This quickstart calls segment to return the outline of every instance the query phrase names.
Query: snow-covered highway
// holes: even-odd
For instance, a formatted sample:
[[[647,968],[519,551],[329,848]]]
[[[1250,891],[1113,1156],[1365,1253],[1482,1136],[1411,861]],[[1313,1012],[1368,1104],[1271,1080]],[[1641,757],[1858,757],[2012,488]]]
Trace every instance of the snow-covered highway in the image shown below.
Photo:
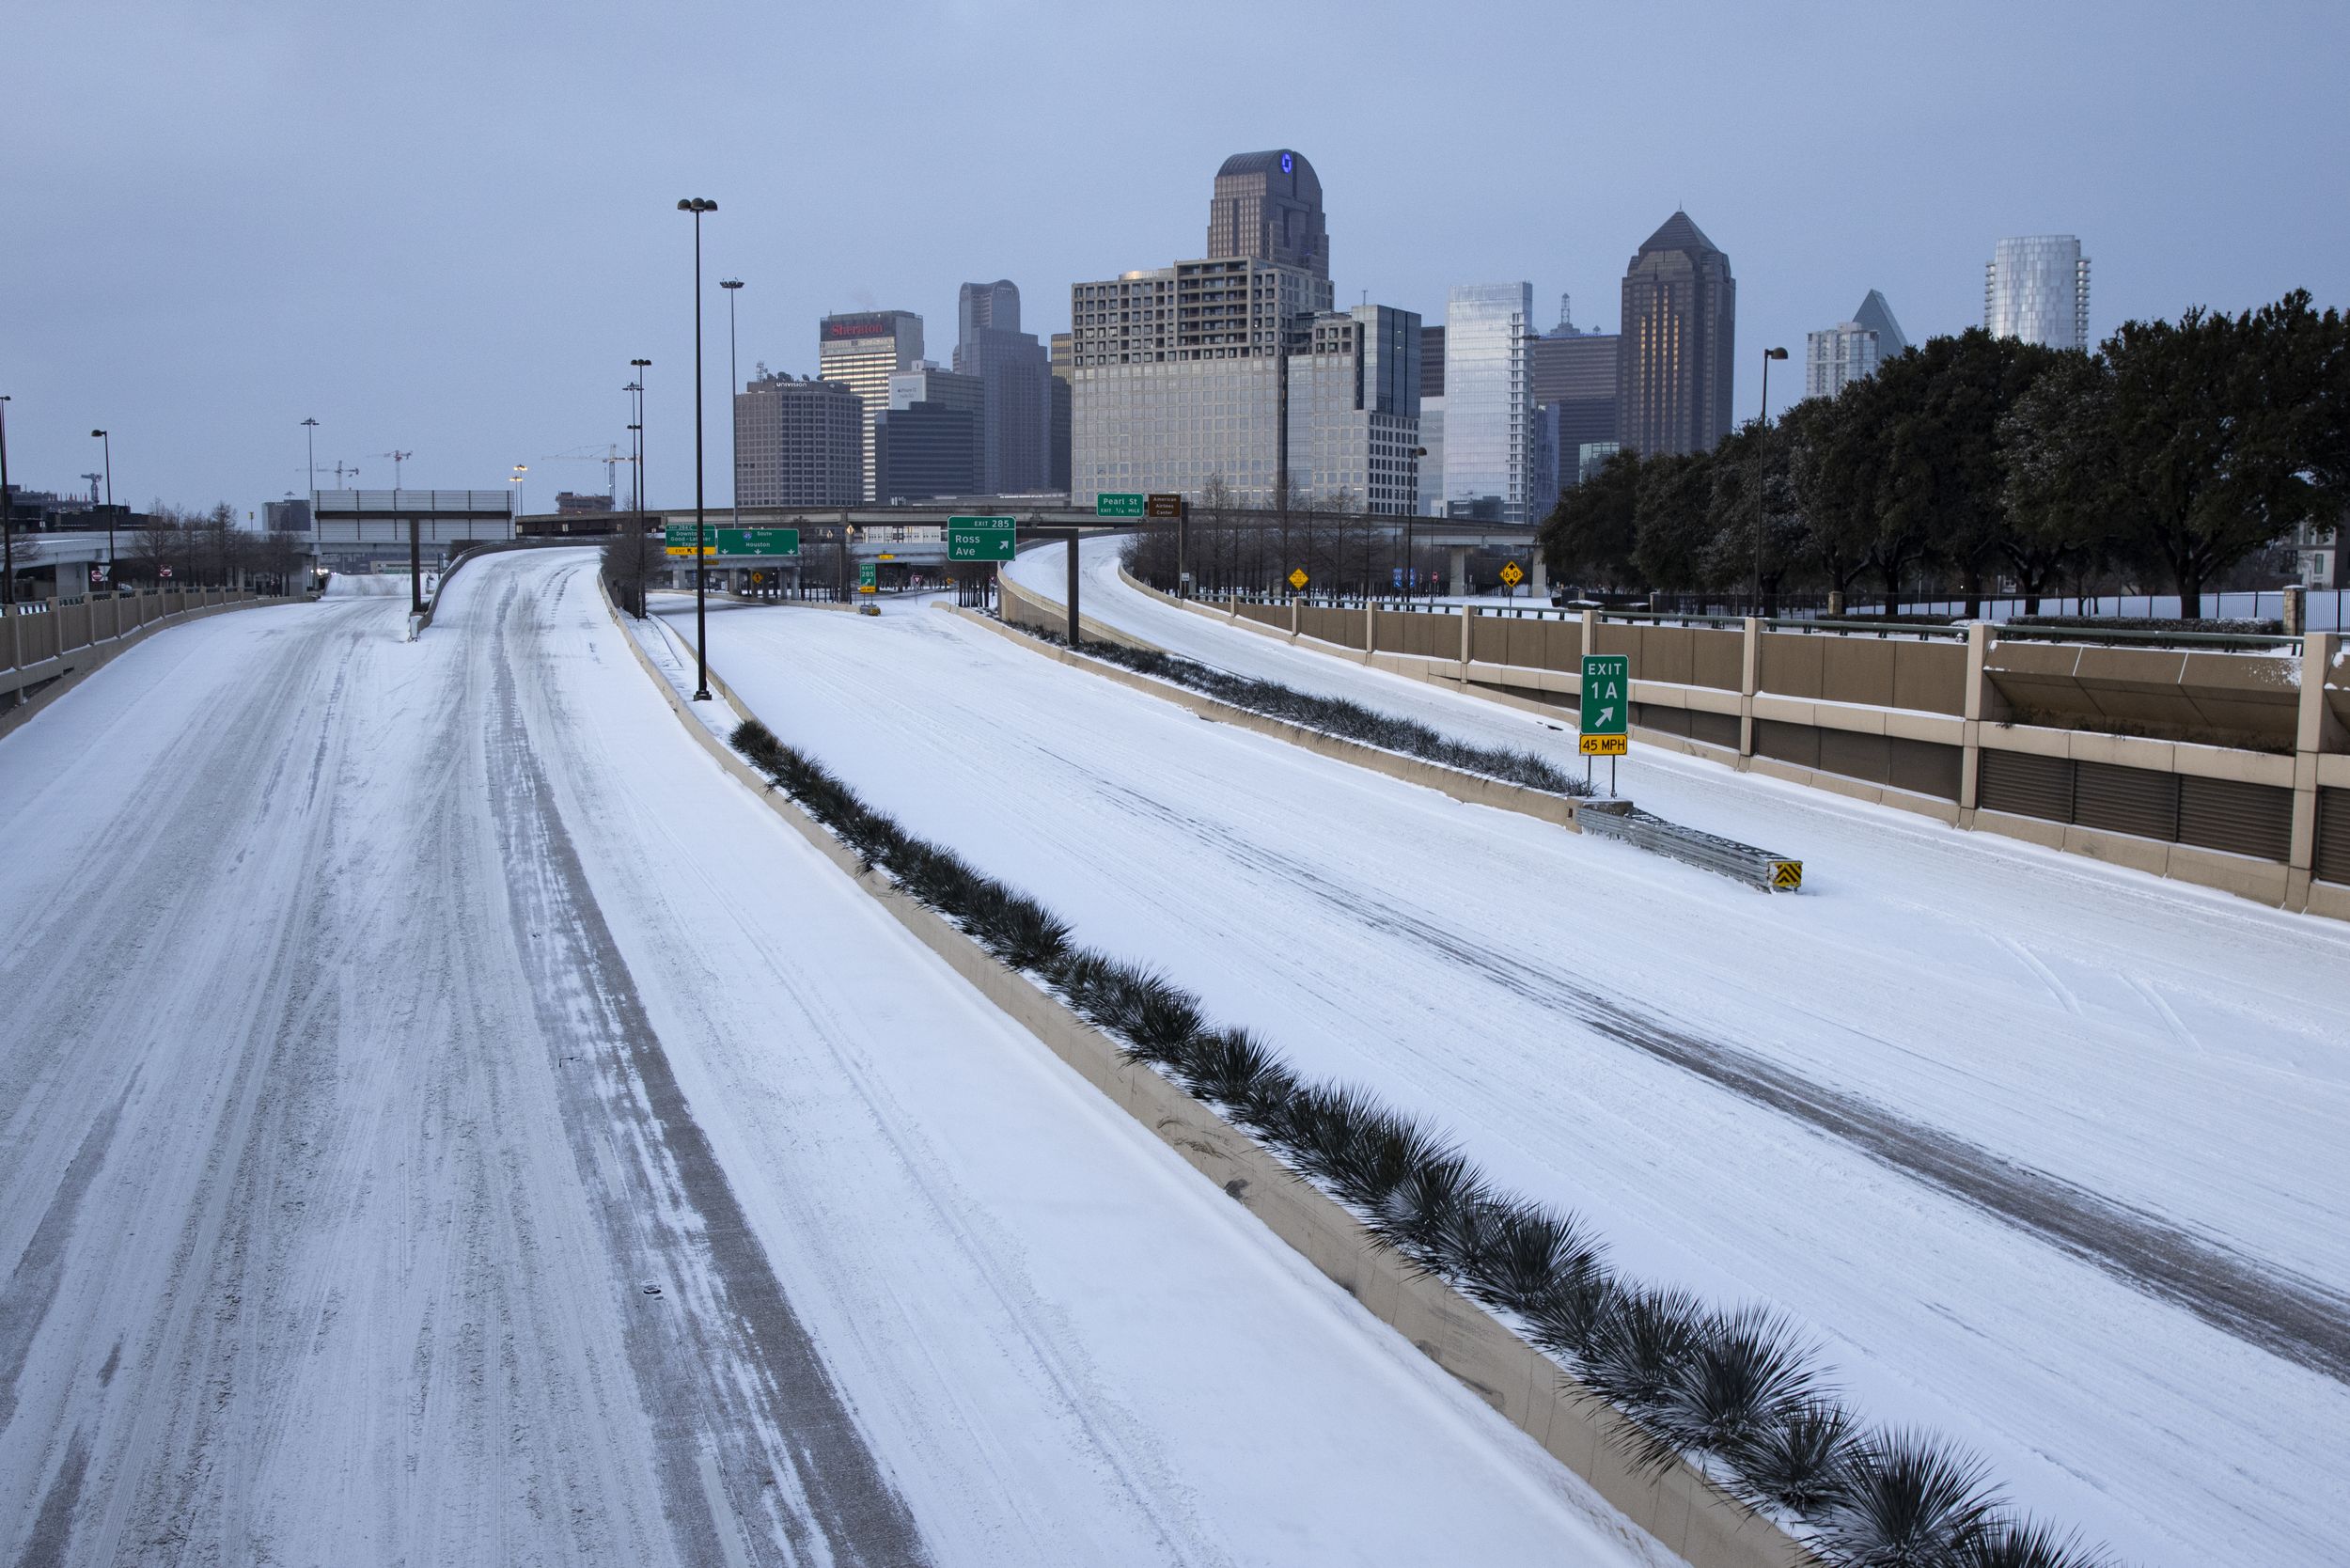
[[[1785,1309],[1817,1330],[1870,1414],[1926,1424],[1982,1450],[2021,1499],[2149,1562],[2331,1562],[2350,1482],[2327,1457],[2350,1420],[2338,1358],[2350,1291],[2350,1040],[2339,1010],[2350,936],[2338,928],[1684,760],[1635,753],[1624,785],[1652,810],[1805,857],[1814,892],[1772,900],[1635,851],[1455,803],[1185,713],[1047,660],[938,611],[896,604],[879,620],[785,608],[713,613],[713,665],[781,736],[823,759],[875,804],[1073,917],[1081,941],[1152,962],[1313,1071],[1360,1083],[1444,1123],[1504,1184],[1585,1211],[1637,1273]],[[1121,589],[1101,547],[1088,548],[1086,612],[1208,662],[1404,711],[1465,737],[1572,755],[1573,737],[1530,716],[1234,630]],[[1058,598],[1058,550],[1025,557],[1014,571]],[[1628,1043],[1641,1029],[1703,1047],[1682,1056]]]
[[[0,1555],[24,1563],[1646,1562],[1656,1557],[1527,1440],[1360,1309],[974,994],[689,741],[603,613],[586,551],[489,557],[452,579],[434,628],[407,645],[400,598],[357,597],[227,615],[156,635],[0,743]],[[713,619],[776,629],[782,657],[829,648],[835,718],[872,699],[869,650],[907,646],[900,690],[978,646],[951,623],[749,612]],[[1010,816],[1048,823],[1069,814],[988,758],[968,770]],[[974,728],[953,695],[873,710],[964,737]],[[809,706],[791,676],[765,715],[805,734]]]

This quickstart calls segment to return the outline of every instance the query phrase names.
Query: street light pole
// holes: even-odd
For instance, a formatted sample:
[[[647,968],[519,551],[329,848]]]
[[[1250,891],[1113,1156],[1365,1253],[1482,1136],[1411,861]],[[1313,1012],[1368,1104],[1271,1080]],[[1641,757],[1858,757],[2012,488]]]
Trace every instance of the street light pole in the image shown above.
[[[707,198],[682,198],[677,209],[692,213],[694,220],[694,312],[696,341],[695,395],[696,421],[696,514],[697,687],[693,700],[710,701],[706,651],[706,531],[703,455],[703,386],[701,299],[699,285],[701,262],[700,223],[703,213],[716,211],[717,203]]]
[[[645,458],[644,418],[644,379],[651,361],[644,358],[633,358],[630,363],[635,375],[625,389],[633,395],[634,422],[630,425],[634,447],[634,526],[636,538],[635,556],[636,615],[640,620],[646,618],[650,570],[646,563],[644,540],[646,490],[643,472]]]
[[[14,604],[12,505],[7,475],[6,406],[11,399],[7,395],[0,395],[0,604]]]
[[[739,485],[740,481],[739,453],[736,448],[734,428],[731,416],[734,398],[739,391],[739,372],[736,357],[736,295],[744,284],[740,278],[722,279],[721,288],[726,290],[729,310],[729,416],[730,509],[732,525],[740,530]]]
[[[1762,416],[1758,423],[1752,461],[1755,468],[1755,500],[1756,504],[1753,602],[1758,615],[1762,612],[1762,555],[1764,484],[1768,411],[1768,378],[1771,362],[1789,358],[1788,352],[1783,346],[1763,350],[1762,375]]]
[[[115,541],[114,514],[111,491],[111,466],[110,433],[104,430],[92,430],[91,435],[102,440],[102,448],[107,518],[107,581],[110,590],[115,587]]]
[[[302,424],[306,429],[306,439],[309,475],[308,485],[311,504],[313,508],[313,525],[315,527],[315,503],[316,492],[315,430],[320,424],[314,417],[306,417]]]

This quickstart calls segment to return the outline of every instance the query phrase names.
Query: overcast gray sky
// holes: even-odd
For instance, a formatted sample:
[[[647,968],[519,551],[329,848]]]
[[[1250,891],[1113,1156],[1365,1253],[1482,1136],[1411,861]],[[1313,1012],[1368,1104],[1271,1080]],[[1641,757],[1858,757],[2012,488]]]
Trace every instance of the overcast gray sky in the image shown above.
[[[1982,264],[2000,235],[2077,232],[2093,260],[2093,331],[2199,303],[2237,309],[2306,286],[2325,304],[2350,304],[2349,6],[2334,0],[2113,5],[1974,0],[1963,5],[1229,4],[673,4],[10,0],[0,36],[0,367],[14,480],[62,489],[97,463],[92,426],[113,430],[118,497],[250,506],[306,485],[301,419],[320,419],[318,455],[388,487],[398,447],[408,486],[494,486],[526,462],[533,511],[561,488],[602,489],[602,466],[549,458],[623,439],[629,358],[652,358],[648,478],[656,502],[691,503],[690,195],[719,201],[706,227],[711,499],[728,496],[726,308],[715,279],[741,275],[741,364],[810,371],[822,312],[885,306],[923,313],[933,358],[948,357],[959,281],[1011,276],[1035,333],[1067,326],[1069,283],[1200,254],[1213,170],[1229,152],[1291,145],[1324,180],[1337,293],[1440,315],[1450,283],[1530,279],[1543,322],[1571,290],[1579,322],[1616,325],[1618,280],[1633,249],[1680,204],[1731,257],[1739,286],[1737,410],[1755,409],[1758,351],[1844,318],[1876,286],[1914,339],[1980,321]]]

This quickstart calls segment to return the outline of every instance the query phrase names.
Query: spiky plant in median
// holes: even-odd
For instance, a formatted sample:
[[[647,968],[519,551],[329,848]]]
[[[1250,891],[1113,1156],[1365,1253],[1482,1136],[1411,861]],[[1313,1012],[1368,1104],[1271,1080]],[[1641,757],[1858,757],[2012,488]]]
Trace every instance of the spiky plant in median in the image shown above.
[[[1980,1460],[1945,1447],[1918,1433],[1894,1433],[1865,1444],[1855,1464],[1847,1495],[1830,1510],[1822,1523],[1820,1542],[1851,1568],[1960,1568],[1994,1526],[1999,1500]]]
[[[1594,1274],[1599,1270],[1603,1245],[1584,1230],[1576,1218],[1523,1203],[1501,1201],[1486,1204],[1482,1221],[1463,1237],[1473,1248],[1458,1256],[1466,1292],[1487,1305],[1523,1314],[1545,1303],[1560,1281]]]
[[[1682,1372],[1682,1367],[1717,1325],[1700,1300],[1683,1290],[1618,1291],[1593,1331],[1578,1370],[1584,1383],[1642,1422],[1651,1419]]]
[[[1825,1397],[1811,1397],[1787,1408],[1725,1455],[1740,1492],[1754,1503],[1786,1510],[1805,1518],[1822,1517],[1847,1499],[1856,1466],[1862,1455],[1857,1424],[1844,1408]]]
[[[1643,1289],[1616,1279],[1603,1264],[1600,1245],[1574,1219],[1499,1196],[1449,1143],[1359,1090],[1305,1082],[1247,1030],[1213,1027],[1197,999],[1152,970],[1078,947],[1051,911],[869,807],[838,777],[751,720],[732,734],[734,747],[866,862],[967,933],[1004,964],[1035,975],[1084,1019],[1119,1040],[1129,1058],[1149,1063],[1261,1138],[1296,1172],[1322,1184],[1363,1216],[1375,1240],[1484,1303],[1515,1313],[1530,1341],[1572,1369],[1589,1389],[1632,1417],[1647,1458],[1694,1451],[1716,1457],[1744,1496],[1817,1525],[1816,1547],[1850,1568],[2088,1568],[2101,1562],[2045,1527],[1999,1518],[1979,1466],[1911,1435],[1859,1442],[1851,1417],[1814,1388],[1807,1359],[1778,1319],[1753,1310],[1718,1316],[1684,1293]]]
[[[1793,1412],[1819,1397],[1810,1354],[1782,1317],[1761,1308],[1745,1308],[1714,1321],[1672,1371],[1648,1416],[1653,1443],[1648,1458],[1661,1468],[1685,1450],[1731,1459],[1776,1427]]]
[[[2110,1558],[2080,1545],[2076,1533],[2060,1533],[2055,1526],[2025,1519],[2001,1518],[1991,1523],[1962,1548],[1958,1561],[1962,1568],[2109,1568]]]

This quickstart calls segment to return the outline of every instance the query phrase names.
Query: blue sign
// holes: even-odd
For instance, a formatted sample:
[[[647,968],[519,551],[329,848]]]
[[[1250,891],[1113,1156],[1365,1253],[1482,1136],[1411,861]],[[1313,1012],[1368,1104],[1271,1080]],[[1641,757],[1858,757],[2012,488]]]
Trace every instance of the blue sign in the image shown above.
[[[1281,171],[1286,174],[1292,172],[1293,165],[1292,156],[1289,151],[1284,151],[1281,156],[1280,163]]]

